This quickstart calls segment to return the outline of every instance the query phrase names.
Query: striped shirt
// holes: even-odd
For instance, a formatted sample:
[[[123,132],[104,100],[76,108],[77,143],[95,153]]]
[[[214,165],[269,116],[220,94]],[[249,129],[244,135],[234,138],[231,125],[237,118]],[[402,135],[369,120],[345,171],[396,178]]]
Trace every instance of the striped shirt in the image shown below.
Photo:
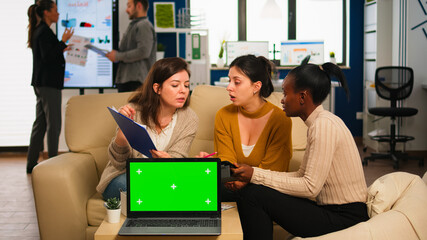
[[[314,198],[319,205],[339,204],[343,204],[355,202],[366,202],[367,196],[367,188],[359,153],[352,134],[341,119],[328,111],[324,110],[321,104],[312,112],[305,122],[308,127],[306,151],[302,162],[300,168],[297,172],[276,172],[258,168],[254,168],[253,176],[250,182],[264,185],[286,194],[298,197],[307,198]]]

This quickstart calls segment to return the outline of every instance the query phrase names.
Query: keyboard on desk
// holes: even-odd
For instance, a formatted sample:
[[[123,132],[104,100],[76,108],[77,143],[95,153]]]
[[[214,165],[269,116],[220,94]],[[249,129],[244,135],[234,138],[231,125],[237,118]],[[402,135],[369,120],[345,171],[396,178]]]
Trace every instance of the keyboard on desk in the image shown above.
[[[130,219],[127,224],[126,227],[217,227],[218,225],[218,220],[202,219],[195,220],[191,219]]]

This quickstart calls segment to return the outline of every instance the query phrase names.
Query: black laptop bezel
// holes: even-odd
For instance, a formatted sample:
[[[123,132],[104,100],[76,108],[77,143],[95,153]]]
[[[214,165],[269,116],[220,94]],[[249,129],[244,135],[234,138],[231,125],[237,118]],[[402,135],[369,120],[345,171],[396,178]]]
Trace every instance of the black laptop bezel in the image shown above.
[[[218,178],[217,176],[217,195],[218,199],[217,204],[217,211],[175,211],[171,212],[169,211],[165,212],[161,211],[138,211],[130,212],[130,206],[131,192],[127,190],[127,197],[126,201],[127,205],[127,218],[147,218],[152,217],[159,218],[175,218],[200,217],[217,218],[221,216],[221,204],[220,189],[221,179],[220,175],[221,171],[221,162],[219,158],[129,158],[126,162],[126,170],[128,173],[130,166],[130,162],[216,162]],[[126,174],[126,183],[127,189],[130,189],[130,174]]]

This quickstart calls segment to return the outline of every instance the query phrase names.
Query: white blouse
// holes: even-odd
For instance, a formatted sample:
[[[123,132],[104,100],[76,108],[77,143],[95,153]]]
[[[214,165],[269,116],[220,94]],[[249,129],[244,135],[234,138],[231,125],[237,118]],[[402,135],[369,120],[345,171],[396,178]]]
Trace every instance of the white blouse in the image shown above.
[[[251,153],[254,148],[255,144],[249,146],[242,144],[242,150],[245,157],[248,157]]]
[[[158,151],[163,151],[169,143],[175,126],[177,121],[177,113],[175,112],[170,123],[159,133],[154,129],[148,128],[144,125],[143,125],[147,130],[147,131],[155,146]]]

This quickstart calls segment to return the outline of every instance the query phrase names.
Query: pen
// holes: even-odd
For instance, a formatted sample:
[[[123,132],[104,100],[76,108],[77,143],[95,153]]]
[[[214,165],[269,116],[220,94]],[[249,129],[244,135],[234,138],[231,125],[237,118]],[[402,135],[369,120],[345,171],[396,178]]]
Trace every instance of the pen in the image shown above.
[[[207,158],[216,154],[218,153],[216,152],[214,152],[210,154],[203,157],[203,158]]]

